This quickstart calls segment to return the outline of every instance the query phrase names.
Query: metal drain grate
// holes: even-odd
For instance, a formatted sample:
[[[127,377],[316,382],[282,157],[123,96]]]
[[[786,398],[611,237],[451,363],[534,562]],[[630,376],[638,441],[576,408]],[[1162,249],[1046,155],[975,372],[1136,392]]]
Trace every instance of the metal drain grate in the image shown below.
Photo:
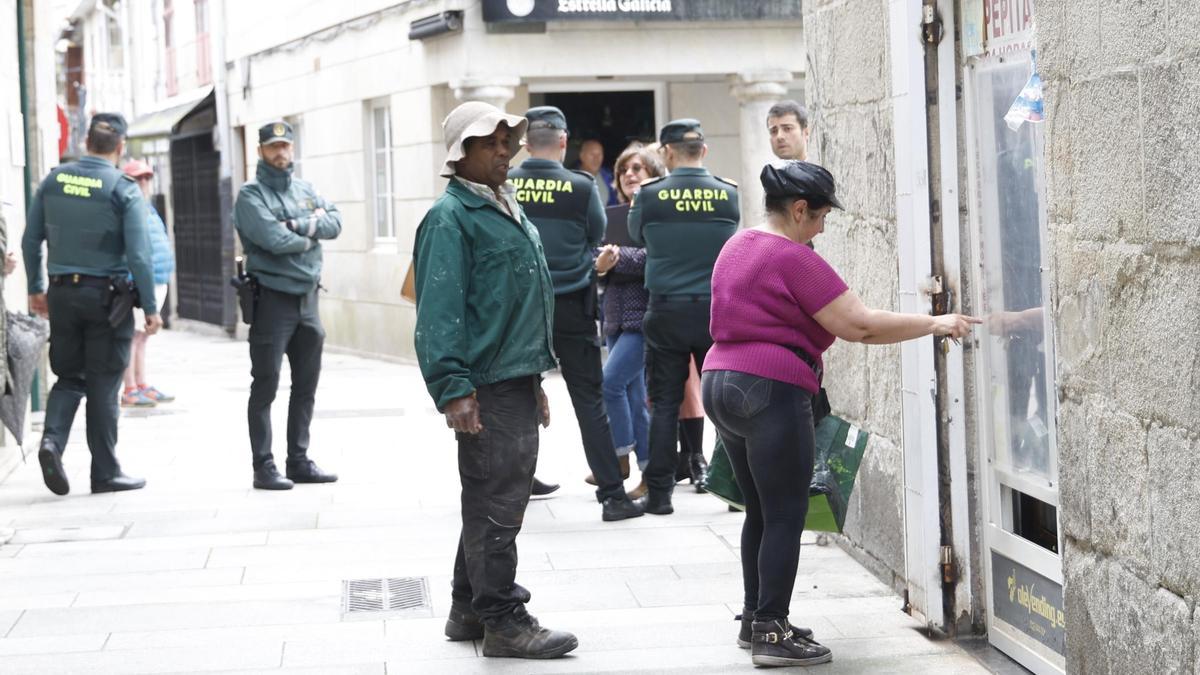
[[[433,616],[429,596],[427,577],[406,577],[404,578],[384,578],[349,580],[343,580],[342,607],[343,615],[351,615],[389,613],[408,613],[424,616]]]

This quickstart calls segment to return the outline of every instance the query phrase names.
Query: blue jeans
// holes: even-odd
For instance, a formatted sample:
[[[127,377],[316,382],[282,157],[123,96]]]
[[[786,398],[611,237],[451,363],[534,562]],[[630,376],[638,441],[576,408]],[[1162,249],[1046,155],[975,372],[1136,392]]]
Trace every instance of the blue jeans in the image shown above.
[[[628,453],[631,445],[635,451],[639,468],[644,469],[649,460],[649,417],[645,379],[644,337],[640,332],[623,332],[607,338],[608,355],[603,374],[603,393],[613,440],[619,455]]]

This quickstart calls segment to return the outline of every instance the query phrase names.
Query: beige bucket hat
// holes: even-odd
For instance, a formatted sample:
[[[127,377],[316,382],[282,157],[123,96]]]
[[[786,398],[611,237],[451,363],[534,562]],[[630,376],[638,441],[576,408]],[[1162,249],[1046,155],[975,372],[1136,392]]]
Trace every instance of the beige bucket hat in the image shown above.
[[[495,106],[480,101],[469,101],[458,106],[446,117],[442,124],[443,132],[447,153],[440,175],[447,178],[455,174],[454,163],[464,157],[463,142],[469,138],[490,136],[503,123],[513,130],[509,142],[511,152],[515,156],[520,147],[520,141],[525,134],[528,120],[523,116],[507,114]]]

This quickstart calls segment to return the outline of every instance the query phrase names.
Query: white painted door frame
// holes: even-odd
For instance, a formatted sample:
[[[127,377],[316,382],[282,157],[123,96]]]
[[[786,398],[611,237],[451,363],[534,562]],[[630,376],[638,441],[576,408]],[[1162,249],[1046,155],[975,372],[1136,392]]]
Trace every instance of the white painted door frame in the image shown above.
[[[899,276],[899,312],[931,313],[931,272],[933,268],[929,200],[929,169],[924,49],[920,40],[923,9],[921,0],[890,0],[889,5]],[[902,432],[904,493],[905,581],[911,613],[938,631],[951,632],[943,611],[941,524],[937,451],[938,410],[934,339],[928,337],[901,343]],[[938,0],[938,12],[948,32],[938,48],[940,169],[943,286],[952,291],[953,311],[960,309],[961,292],[959,254],[957,123],[953,0]],[[958,577],[953,605],[957,614],[971,613],[970,533],[966,455],[965,412],[962,350],[955,345],[946,355],[947,400],[940,402],[948,420],[950,464],[951,545]]]
[[[921,0],[889,0],[897,231],[897,244],[899,260],[898,307],[900,312],[928,314],[932,310],[926,282],[931,266],[927,114],[924,91],[925,75],[923,48],[919,40],[922,11]],[[926,337],[901,343],[901,371],[905,582],[911,614],[928,624],[944,629],[940,568],[940,528],[936,442],[936,384],[933,338]]]

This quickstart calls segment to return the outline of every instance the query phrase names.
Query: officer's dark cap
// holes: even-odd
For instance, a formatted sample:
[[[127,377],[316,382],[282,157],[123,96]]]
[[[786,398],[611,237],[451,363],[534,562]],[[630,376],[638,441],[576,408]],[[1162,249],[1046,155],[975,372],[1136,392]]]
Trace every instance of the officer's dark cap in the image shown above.
[[[568,129],[564,113],[558,108],[554,106],[538,106],[528,110],[524,115],[529,122],[528,130],[531,131],[541,129],[552,129],[565,131]]]
[[[761,172],[760,179],[766,195],[771,197],[816,199],[830,204],[839,209],[845,209],[835,195],[835,182],[830,172],[823,167],[813,163],[797,160],[783,160],[767,164]]]
[[[662,145],[691,141],[704,141],[704,133],[699,120],[688,118],[672,120],[660,130],[659,141]]]
[[[283,120],[280,120],[264,124],[258,131],[259,144],[264,145],[281,141],[290,143],[294,143],[294,132],[292,126]]]
[[[119,113],[97,113],[92,116],[89,126],[89,132],[94,129],[114,133],[122,137],[126,136],[128,126],[124,117]]]

